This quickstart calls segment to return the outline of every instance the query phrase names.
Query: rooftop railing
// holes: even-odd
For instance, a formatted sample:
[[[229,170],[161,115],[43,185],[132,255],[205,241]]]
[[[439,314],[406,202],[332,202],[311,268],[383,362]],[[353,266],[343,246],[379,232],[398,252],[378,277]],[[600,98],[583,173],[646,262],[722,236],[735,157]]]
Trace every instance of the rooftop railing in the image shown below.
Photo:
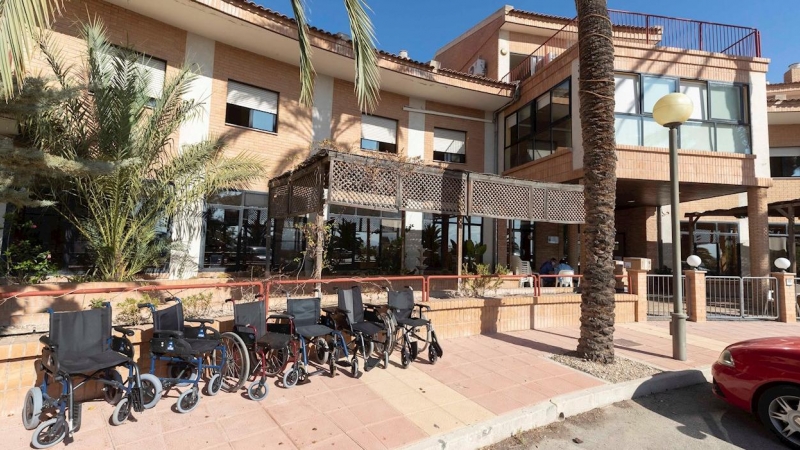
[[[761,57],[760,32],[753,28],[662,16],[614,10],[609,10],[615,40],[636,43],[655,48],[674,48],[724,54],[739,57]],[[504,77],[501,81],[512,82],[521,81],[536,73],[578,43],[577,18],[574,18],[548,39]]]

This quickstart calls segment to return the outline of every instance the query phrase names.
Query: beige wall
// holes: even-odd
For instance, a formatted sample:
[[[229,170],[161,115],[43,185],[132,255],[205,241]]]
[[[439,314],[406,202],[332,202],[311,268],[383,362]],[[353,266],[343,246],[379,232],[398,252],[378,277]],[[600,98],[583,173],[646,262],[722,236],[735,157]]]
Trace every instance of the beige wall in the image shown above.
[[[487,64],[487,76],[491,78],[497,77],[498,61],[498,46],[499,30],[504,22],[504,17],[500,16],[469,36],[437,55],[435,59],[440,62],[442,67],[466,73],[478,57],[483,58]]]

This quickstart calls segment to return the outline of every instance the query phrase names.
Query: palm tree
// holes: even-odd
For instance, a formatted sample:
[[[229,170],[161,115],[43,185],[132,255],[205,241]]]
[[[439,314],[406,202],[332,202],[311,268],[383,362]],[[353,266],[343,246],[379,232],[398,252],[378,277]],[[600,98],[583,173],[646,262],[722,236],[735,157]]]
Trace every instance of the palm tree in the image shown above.
[[[583,277],[581,313],[581,332],[577,350],[585,359],[605,363],[614,362],[613,338],[615,313],[613,262],[612,254],[614,249],[615,227],[616,167],[614,117],[614,47],[612,37],[612,25],[609,17],[606,0],[576,0],[578,20],[579,56],[580,115],[584,152],[586,224],[583,228],[583,245],[586,261]]]
[[[28,71],[29,60],[35,47],[33,36],[40,30],[49,29],[54,15],[60,11],[61,0],[0,0],[0,56],[0,89],[2,97],[7,100],[14,96],[15,84],[21,85]]]
[[[348,15],[349,19],[355,70],[355,89],[360,108],[365,111],[374,111],[379,98],[380,82],[376,52],[374,43],[375,39],[373,26],[366,11],[367,7],[365,0],[344,0],[344,5]],[[305,0],[291,0],[293,10],[298,29],[298,38],[300,50],[300,70],[301,92],[300,99],[301,103],[307,106],[311,106],[313,102],[314,69],[311,60],[312,51],[305,11]]]
[[[129,280],[146,268],[156,266],[170,253],[164,246],[169,244],[157,230],[175,220],[193,213],[209,195],[223,191],[241,189],[262,176],[262,163],[244,154],[225,158],[223,142],[215,138],[179,148],[172,142],[181,125],[202,113],[199,102],[184,99],[197,75],[185,68],[165,82],[160,98],[150,98],[149,75],[137,62],[143,57],[131,49],[116,47],[107,42],[103,25],[96,21],[83,26],[82,35],[86,43],[85,67],[65,65],[59,52],[51,40],[40,41],[41,52],[55,76],[53,89],[75,92],[71,96],[21,120],[22,135],[31,147],[67,160],[91,160],[116,164],[110,173],[101,172],[90,176],[68,176],[51,182],[42,196],[58,203],[57,211],[70,221],[89,243],[99,278],[106,280]]]

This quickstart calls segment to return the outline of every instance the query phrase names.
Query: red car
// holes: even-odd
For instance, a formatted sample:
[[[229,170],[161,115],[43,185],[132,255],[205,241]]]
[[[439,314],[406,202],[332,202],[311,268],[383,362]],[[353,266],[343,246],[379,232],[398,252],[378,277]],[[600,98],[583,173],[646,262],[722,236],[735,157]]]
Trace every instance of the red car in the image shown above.
[[[782,441],[793,448],[800,449],[800,337],[787,337],[783,338],[767,338],[744,341],[728,346],[712,366],[713,384],[713,391],[715,395],[731,404],[756,414],[765,426],[778,435]]]

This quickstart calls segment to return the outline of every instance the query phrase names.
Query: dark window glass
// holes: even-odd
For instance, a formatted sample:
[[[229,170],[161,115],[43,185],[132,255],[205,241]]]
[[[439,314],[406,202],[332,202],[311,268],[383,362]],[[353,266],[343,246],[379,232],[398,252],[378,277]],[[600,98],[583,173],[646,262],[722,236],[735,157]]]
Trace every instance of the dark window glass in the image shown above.
[[[363,150],[383,152],[390,153],[397,153],[397,148],[396,144],[387,143],[383,142],[366,139],[361,138],[361,147]]]
[[[433,155],[433,159],[437,161],[456,163],[466,163],[466,155],[462,154],[449,153],[443,152],[437,152],[435,151]]]
[[[226,123],[270,132],[276,132],[276,122],[277,116],[273,114],[240,106],[231,104],[226,104]]]
[[[800,177],[800,156],[791,157],[770,157],[771,177]]]

